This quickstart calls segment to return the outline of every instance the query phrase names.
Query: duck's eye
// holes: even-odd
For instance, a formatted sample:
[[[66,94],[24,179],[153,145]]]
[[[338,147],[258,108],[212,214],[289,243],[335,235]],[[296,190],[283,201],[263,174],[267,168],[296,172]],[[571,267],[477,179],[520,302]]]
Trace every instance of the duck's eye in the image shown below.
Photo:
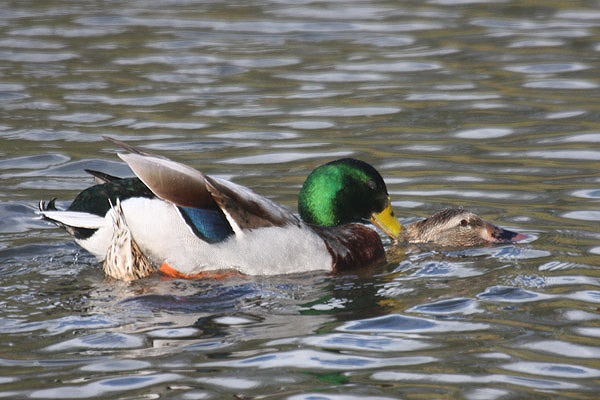
[[[372,190],[376,190],[377,189],[377,185],[375,181],[371,180],[370,179],[367,183],[368,187]]]
[[[464,227],[468,226],[469,223],[468,222],[466,219],[462,219],[460,222],[460,226]]]

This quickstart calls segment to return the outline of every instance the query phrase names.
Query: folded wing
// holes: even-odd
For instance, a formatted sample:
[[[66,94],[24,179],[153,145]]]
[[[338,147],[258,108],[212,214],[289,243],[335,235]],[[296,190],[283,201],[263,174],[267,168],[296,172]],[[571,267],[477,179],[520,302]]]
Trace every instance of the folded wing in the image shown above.
[[[181,207],[203,209],[220,208],[225,215],[234,232],[240,234],[247,230],[271,226],[300,225],[300,220],[287,209],[247,188],[225,180],[208,176],[190,167],[168,159],[139,151],[132,153],[119,155],[150,190],[158,197]],[[126,150],[132,150],[131,146],[127,145]]]

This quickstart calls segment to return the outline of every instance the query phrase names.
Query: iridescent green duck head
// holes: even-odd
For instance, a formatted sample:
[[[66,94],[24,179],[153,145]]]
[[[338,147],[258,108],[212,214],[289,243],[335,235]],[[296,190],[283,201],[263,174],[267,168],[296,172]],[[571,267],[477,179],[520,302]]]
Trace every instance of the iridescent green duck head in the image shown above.
[[[299,198],[299,213],[304,221],[313,224],[323,226],[337,226],[348,223],[363,222],[369,220],[379,227],[393,239],[397,239],[402,229],[401,225],[394,215],[385,183],[376,169],[366,162],[350,158],[344,158],[323,165],[315,169],[307,178],[303,185]]]

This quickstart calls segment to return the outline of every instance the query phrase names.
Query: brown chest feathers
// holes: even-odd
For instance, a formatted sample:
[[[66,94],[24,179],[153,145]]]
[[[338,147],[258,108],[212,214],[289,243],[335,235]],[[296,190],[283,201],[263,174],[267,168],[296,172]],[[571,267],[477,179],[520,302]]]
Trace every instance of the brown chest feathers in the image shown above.
[[[365,267],[381,262],[385,260],[385,251],[379,235],[376,231],[364,225],[352,223],[336,227],[323,227],[312,225],[311,227],[324,241],[333,259],[332,266],[333,271],[342,271],[356,268]]]

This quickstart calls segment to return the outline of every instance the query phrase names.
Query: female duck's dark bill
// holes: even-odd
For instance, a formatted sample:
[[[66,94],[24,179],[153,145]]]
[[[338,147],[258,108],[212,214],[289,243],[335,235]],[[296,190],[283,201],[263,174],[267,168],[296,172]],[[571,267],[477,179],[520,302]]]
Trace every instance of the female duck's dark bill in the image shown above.
[[[523,241],[530,238],[530,236],[525,234],[520,233],[501,228],[495,225],[485,221],[486,225],[487,237],[483,238],[489,242],[501,243],[518,242]]]

